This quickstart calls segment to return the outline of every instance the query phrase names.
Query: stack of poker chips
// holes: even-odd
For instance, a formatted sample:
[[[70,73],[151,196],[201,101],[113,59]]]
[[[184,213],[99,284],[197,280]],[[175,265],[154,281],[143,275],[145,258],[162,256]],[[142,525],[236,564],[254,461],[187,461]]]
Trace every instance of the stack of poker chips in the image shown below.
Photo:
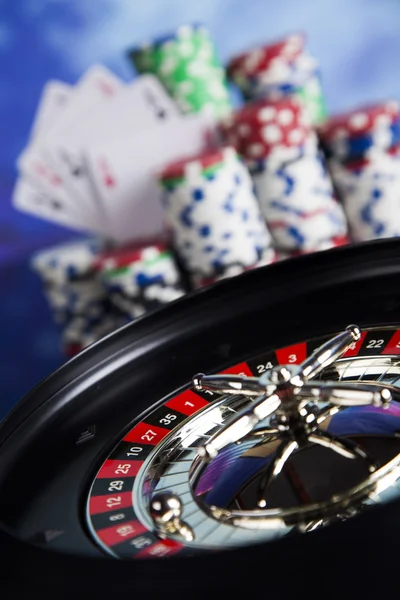
[[[239,88],[247,101],[257,100],[263,98],[268,98],[273,100],[290,95],[296,96],[303,102],[309,113],[312,122],[316,124],[322,121],[326,116],[326,108],[322,90],[318,62],[305,51],[305,36],[301,34],[295,34],[273,43],[249,50],[231,59],[227,68],[228,76]]]
[[[400,235],[400,108],[398,102],[389,101],[384,103],[363,107],[332,117],[319,127],[320,138],[327,157],[331,175],[343,205],[349,225],[351,236],[354,241],[363,241]]]
[[[249,172],[233,148],[227,147],[174,163],[166,166],[159,177],[163,192],[163,200],[167,223],[171,231],[174,249],[189,277],[192,286],[196,289],[220,279],[238,274],[246,270],[262,264],[267,264],[275,260],[275,252],[272,247],[270,234],[266,226],[253,190],[252,181]]]
[[[103,254],[96,262],[95,268],[106,290],[111,304],[129,321],[152,311],[166,304],[179,298],[185,294],[185,289],[173,255],[167,248],[161,245],[154,245],[141,248],[124,248]]]
[[[52,310],[54,319],[62,328],[62,342],[64,353],[68,356],[73,356],[89,345],[136,318],[180,297],[186,292],[172,253],[160,245],[139,245],[110,250],[101,241],[85,239],[44,250],[34,255],[31,262],[33,270],[38,273],[43,282],[45,294]]]
[[[245,160],[253,178],[256,194],[276,248],[281,258],[330,248],[348,242],[346,220],[342,208],[335,198],[331,181],[325,166],[324,159],[318,147],[317,137],[302,104],[293,96],[273,101],[265,99],[249,103],[222,122],[221,132],[226,141],[236,147]]]
[[[224,69],[219,61],[212,41],[207,30],[203,26],[197,25],[180,27],[175,33],[165,36],[150,43],[130,51],[129,55],[134,65],[139,73],[151,73],[157,76],[178,104],[184,113],[197,112],[203,110],[209,110],[217,119],[232,111]]]
[[[31,260],[32,269],[39,274],[43,282],[45,295],[52,311],[54,319],[63,329],[63,343],[65,352],[70,355],[75,353],[87,345],[86,339],[92,339],[99,328],[103,333],[106,316],[109,330],[117,326],[109,313],[109,305],[106,290],[94,275],[94,269],[96,258],[102,251],[104,247],[102,241],[85,239],[61,245],[36,253]]]

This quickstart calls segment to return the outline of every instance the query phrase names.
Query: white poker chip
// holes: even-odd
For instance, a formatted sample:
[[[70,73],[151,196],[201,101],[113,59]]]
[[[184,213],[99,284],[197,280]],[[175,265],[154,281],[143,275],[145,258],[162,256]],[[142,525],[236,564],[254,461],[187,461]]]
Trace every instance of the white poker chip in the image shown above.
[[[248,170],[231,147],[221,155],[215,168],[209,172],[203,166],[206,159],[202,156],[202,162],[194,160],[184,166],[184,176],[176,183],[164,190],[164,205],[167,222],[172,233],[175,250],[189,274],[209,278],[216,278],[228,266],[234,264],[241,265],[245,268],[255,265],[264,251],[271,246],[271,237],[266,226],[253,190],[253,183]]]
[[[367,163],[354,170],[346,167],[336,160],[331,160],[329,166],[331,174],[340,195],[353,240],[359,242],[383,238],[400,236],[400,156],[394,156],[375,148],[369,155]]]
[[[148,251],[142,251],[141,261],[138,260],[123,268],[110,271],[104,270],[101,276],[104,287],[112,292],[117,291],[122,292],[131,298],[141,294],[142,290],[155,284],[180,287],[180,274],[172,254],[160,251],[154,248],[149,248]]]
[[[104,243],[96,239],[91,240],[85,239],[64,244],[37,252],[33,256],[31,260],[31,268],[39,274],[44,281],[56,283],[61,283],[79,278],[88,274],[92,271],[94,263],[96,257],[104,247]]]
[[[292,161],[281,162],[264,159],[263,168],[252,174],[257,196],[276,247],[280,251],[307,251],[321,247],[322,241],[345,237],[347,233],[347,224],[343,209],[335,198],[330,178],[328,174],[322,157],[316,152],[310,152]]]

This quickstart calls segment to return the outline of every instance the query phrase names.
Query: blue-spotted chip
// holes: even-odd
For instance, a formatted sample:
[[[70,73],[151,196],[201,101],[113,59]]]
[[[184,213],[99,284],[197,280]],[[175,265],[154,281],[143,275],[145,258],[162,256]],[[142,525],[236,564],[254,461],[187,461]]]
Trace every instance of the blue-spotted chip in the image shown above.
[[[253,190],[253,184],[247,168],[232,147],[221,148],[168,165],[158,177],[163,189],[163,201],[167,222],[171,231],[174,248],[190,278],[193,286],[198,288],[205,281],[209,283],[232,274],[237,274],[262,263],[267,264],[275,260],[275,252],[272,246],[272,240]]]

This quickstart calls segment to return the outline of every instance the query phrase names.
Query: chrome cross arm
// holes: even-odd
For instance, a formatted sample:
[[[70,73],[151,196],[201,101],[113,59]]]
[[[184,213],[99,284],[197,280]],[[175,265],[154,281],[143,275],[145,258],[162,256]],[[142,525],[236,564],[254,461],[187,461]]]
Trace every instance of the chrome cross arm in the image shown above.
[[[205,460],[210,460],[216,456],[222,449],[230,444],[238,441],[250,433],[258,423],[269,416],[277,410],[281,403],[280,397],[274,394],[267,397],[264,396],[247,408],[236,415],[212,437],[208,441],[205,445],[198,448],[199,455]]]
[[[293,384],[298,384],[302,385],[304,382],[317,376],[321,371],[329,366],[339,358],[350,346],[353,343],[361,338],[361,332],[358,326],[354,325],[349,325],[345,330],[321,346],[308,358],[299,366],[299,369],[292,381]],[[295,377],[298,381],[294,381]]]
[[[298,447],[297,441],[291,439],[282,441],[276,453],[275,457],[265,470],[259,484],[258,495],[258,506],[261,508],[265,508],[267,504],[266,497],[270,487],[275,479],[280,473],[291,455]]]
[[[210,376],[200,373],[193,377],[192,384],[195,390],[207,390],[223,394],[239,393],[244,395],[257,396],[266,392],[266,386],[262,384],[258,378],[235,375],[212,375]]]
[[[240,398],[241,409],[202,445],[197,448],[195,468],[192,472],[193,481],[197,481],[206,468],[203,462],[213,460],[223,448],[247,438],[241,457],[262,457],[262,462],[256,463],[257,481],[251,472],[251,484],[259,482],[255,491],[257,507],[254,511],[238,509],[229,510],[204,502],[204,507],[215,519],[248,529],[287,528],[290,524],[310,530],[329,519],[335,519],[356,509],[373,494],[383,491],[399,479],[400,454],[382,466],[369,451],[371,447],[356,435],[335,434],[335,422],[330,420],[337,414],[349,407],[376,407],[386,409],[399,390],[380,381],[323,381],[317,378],[322,371],[337,361],[355,343],[362,339],[360,327],[350,324],[346,329],[321,346],[301,364],[276,365],[266,371],[259,378],[234,375],[198,375],[193,378],[194,390],[203,389],[228,395],[249,396],[248,401]],[[297,472],[303,462],[295,457],[311,447],[323,448],[322,459],[330,451],[346,460],[356,461],[355,469],[367,472],[365,479],[348,490],[335,492],[329,499],[314,501]],[[299,499],[299,506],[286,508],[274,506],[282,476],[290,482]]]
[[[345,330],[318,348],[311,356],[298,366],[290,365],[275,366],[259,378],[234,375],[210,375],[198,374],[193,379],[194,390],[203,389],[224,394],[236,394],[256,397],[254,402],[239,412],[217,433],[203,446],[198,449],[199,455],[205,460],[209,460],[216,456],[221,449],[253,432],[258,423],[278,411],[274,418],[274,422],[262,424],[270,431],[276,428],[282,433],[295,424],[296,435],[303,439],[314,433],[313,443],[328,444],[328,440],[316,434],[318,427],[327,419],[344,407],[365,406],[387,407],[392,399],[391,391],[386,387],[373,384],[333,382],[325,382],[312,379],[333,363],[355,342],[361,339],[361,331],[357,325],[349,325]],[[310,409],[307,405],[321,403],[326,405],[319,414],[315,414],[315,407]],[[345,450],[336,442],[335,449]]]
[[[325,447],[348,459],[361,459],[368,462],[370,472],[373,472],[377,466],[367,452],[357,443],[350,439],[342,438],[341,439],[327,432],[316,431],[309,435],[308,438],[309,442]]]
[[[392,400],[392,393],[388,388],[377,385],[357,383],[356,384],[340,382],[327,383],[323,382],[313,381],[312,383],[303,385],[305,386],[296,392],[296,397],[306,399],[308,398],[320,402],[329,403],[338,406],[346,407],[355,406],[366,406],[370,405],[378,407],[387,408]]]

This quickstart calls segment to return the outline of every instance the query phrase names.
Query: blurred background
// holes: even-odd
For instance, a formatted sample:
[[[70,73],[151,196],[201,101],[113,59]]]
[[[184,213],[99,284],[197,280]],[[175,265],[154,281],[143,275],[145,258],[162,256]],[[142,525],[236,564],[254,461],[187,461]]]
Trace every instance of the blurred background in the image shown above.
[[[128,82],[136,76],[126,54],[128,48],[187,23],[202,22],[209,28],[223,64],[233,55],[250,47],[296,31],[306,31],[310,53],[320,61],[324,91],[329,111],[333,112],[377,100],[400,96],[400,0],[286,0],[279,2],[268,0],[203,0],[199,3],[176,0],[0,0],[0,419],[34,385],[65,360],[59,346],[59,333],[51,318],[38,277],[29,270],[27,261],[33,250],[74,237],[73,232],[17,211],[12,207],[10,199],[16,176],[15,160],[26,144],[41,91],[47,79],[55,78],[73,84],[93,63],[102,63]]]

